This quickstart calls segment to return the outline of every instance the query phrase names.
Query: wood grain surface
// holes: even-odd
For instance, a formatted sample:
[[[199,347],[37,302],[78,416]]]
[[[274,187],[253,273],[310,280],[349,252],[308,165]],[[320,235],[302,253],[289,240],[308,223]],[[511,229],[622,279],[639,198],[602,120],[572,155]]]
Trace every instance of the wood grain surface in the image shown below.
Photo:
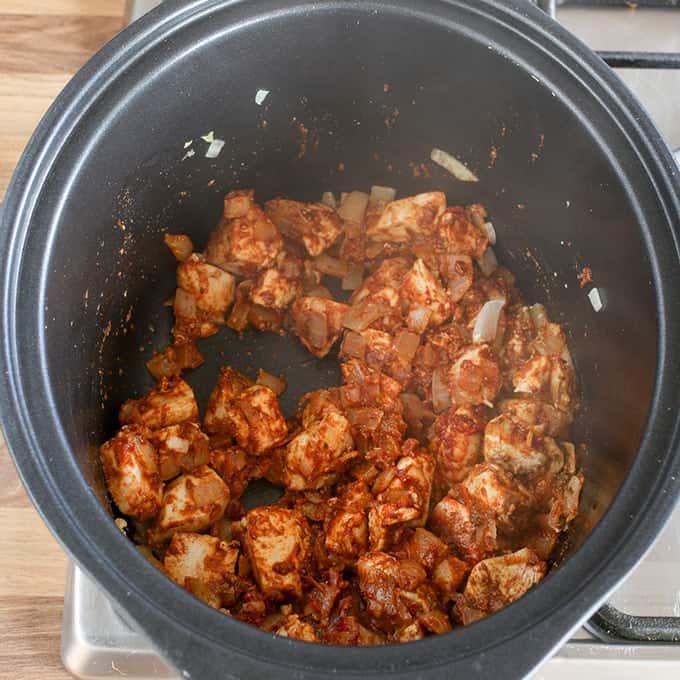
[[[32,131],[55,97],[78,68],[122,27],[126,0],[0,0],[0,201],[4,195],[15,165]],[[4,442],[0,436],[0,678],[16,680],[63,680],[70,677],[62,667],[59,650],[63,595],[67,560],[57,543],[46,528],[26,495],[15,471]]]

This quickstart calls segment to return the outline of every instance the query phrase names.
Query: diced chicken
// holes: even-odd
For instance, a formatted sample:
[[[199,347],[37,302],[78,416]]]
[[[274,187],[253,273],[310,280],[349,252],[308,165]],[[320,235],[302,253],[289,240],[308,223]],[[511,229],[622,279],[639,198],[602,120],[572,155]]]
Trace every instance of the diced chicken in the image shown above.
[[[461,485],[470,495],[485,505],[499,526],[512,529],[514,516],[518,510],[525,509],[530,504],[531,496],[523,487],[500,468],[493,464],[485,463],[473,468]]]
[[[480,259],[488,246],[488,239],[468,218],[464,208],[457,206],[451,206],[442,213],[437,222],[437,236],[444,246],[446,252],[457,255],[465,255]]]
[[[216,472],[207,466],[202,466],[177,478],[166,486],[163,496],[161,509],[150,531],[151,542],[160,543],[178,532],[199,532],[205,530],[222,516],[230,499],[229,489]]]
[[[353,359],[342,364],[341,369],[344,386],[340,388],[341,402],[345,408],[354,408],[364,406],[374,406],[387,411],[400,409],[400,403],[398,398],[402,388],[399,382],[375,369],[356,359]]]
[[[254,385],[241,392],[226,408],[225,412],[226,432],[232,435],[240,447],[252,454],[259,455],[280,444],[285,440],[288,433],[288,427],[280,408],[276,395],[270,388],[259,385]]]
[[[261,476],[262,471],[258,463],[258,457],[248,454],[240,447],[233,446],[224,448],[216,448],[210,451],[210,464],[229,487],[231,499],[236,500],[244,493],[251,479]]]
[[[446,602],[453,599],[460,587],[468,570],[467,564],[453,555],[448,555],[437,563],[432,574],[432,582]]]
[[[115,436],[100,447],[100,454],[104,473],[111,496],[122,513],[140,520],[153,518],[160,510],[163,487],[158,465],[158,457],[156,451],[145,435],[145,429],[135,426],[125,426]]]
[[[515,392],[546,397],[550,399],[554,407],[562,411],[569,412],[574,408],[574,371],[567,361],[558,357],[538,356],[527,361],[516,370],[512,380]]]
[[[575,378],[573,369],[565,359],[552,357],[552,369],[550,379],[550,395],[553,405],[557,408],[569,412],[575,407],[575,398],[574,394],[575,384]]]
[[[253,303],[264,307],[278,309],[284,309],[295,299],[300,289],[300,283],[294,279],[287,278],[279,269],[271,268],[261,272],[251,290],[250,297]]]
[[[429,518],[429,527],[433,533],[443,540],[455,553],[467,562],[474,563],[493,553],[497,548],[497,534],[496,525],[488,508],[468,494],[465,490],[455,486],[433,509]]]
[[[373,631],[362,625],[358,617],[354,615],[340,615],[332,621],[324,633],[323,643],[330,644],[348,646],[370,646],[384,644],[385,640],[384,636]]]
[[[305,394],[300,400],[300,405],[303,407],[300,416],[303,428],[307,428],[320,419],[329,412],[334,412],[341,413],[339,392],[338,388],[327,389],[323,389]]]
[[[471,257],[466,255],[457,255],[446,253],[440,256],[439,269],[448,284],[448,294],[452,302],[458,303],[473,285],[474,277],[474,267]]]
[[[209,398],[204,419],[204,428],[207,433],[212,434],[230,431],[231,423],[228,414],[232,402],[244,391],[252,385],[252,381],[231,367],[226,366],[220,368],[220,373],[218,381]]]
[[[265,205],[266,213],[282,234],[293,240],[302,242],[310,255],[315,256],[319,255],[334,243],[340,233],[342,221],[334,209],[321,203],[306,203],[279,198],[268,201]]]
[[[284,618],[282,623],[274,630],[276,635],[283,637],[287,637],[310,642],[318,642],[319,640],[314,627],[302,619],[296,614],[290,614]]]
[[[372,490],[376,498],[369,511],[369,538],[372,551],[385,549],[389,539],[390,529],[396,525],[415,527],[424,525],[428,516],[435,466],[432,456],[414,440],[407,440],[402,447],[402,456],[393,468],[388,468],[375,480]]]
[[[412,623],[420,615],[435,609],[436,601],[433,590],[425,584],[426,573],[423,567],[416,562],[406,559],[400,560],[382,551],[372,551],[361,556],[356,564],[361,594],[366,606],[366,612],[375,627],[388,632]]]
[[[154,430],[188,421],[196,421],[198,417],[198,406],[191,386],[178,376],[171,378],[164,378],[141,399],[125,401],[120,409],[119,418],[121,424],[137,423]]]
[[[233,219],[243,217],[246,215],[254,204],[254,190],[231,190],[224,198],[223,216],[227,219]]]
[[[230,219],[225,218],[211,235],[206,248],[205,254],[207,262],[238,275],[250,276],[259,271],[273,266],[283,247],[283,241],[276,227],[258,205],[251,203],[246,213]],[[231,214],[240,210],[233,201],[227,211]]]
[[[540,355],[547,356],[560,357],[564,351],[567,345],[566,336],[561,326],[550,322],[545,322],[538,331],[536,337],[532,343],[532,349]]]
[[[163,350],[155,354],[146,363],[147,368],[157,381],[164,377],[169,378],[181,375],[182,370],[196,368],[204,363],[204,358],[193,340],[183,343],[170,345]]]
[[[163,480],[169,480],[181,473],[207,463],[209,459],[208,438],[196,423],[187,422],[166,427],[151,433],[149,439],[158,452],[160,474]]]
[[[499,392],[501,384],[500,370],[494,354],[488,344],[480,344],[464,351],[459,357],[451,368],[448,375],[448,382],[452,402],[457,405],[464,405],[491,404]]]
[[[306,348],[318,358],[325,357],[339,337],[342,330],[342,323],[344,315],[348,309],[347,305],[327,299],[316,297],[299,297],[292,306],[292,316],[294,324],[294,331]]]
[[[332,499],[329,503],[330,509],[324,525],[325,546],[328,551],[337,555],[350,562],[354,561],[368,549],[368,528],[367,511],[369,504],[372,500],[372,496],[365,482],[359,480],[346,485],[337,498]]]
[[[195,298],[196,309],[212,314],[214,319],[220,323],[224,323],[224,314],[234,300],[235,286],[235,278],[229,273],[217,267],[205,262],[201,256],[194,254],[177,266],[177,285]]]
[[[353,450],[353,441],[348,420],[337,411],[329,411],[318,420],[310,424],[292,439],[287,445],[284,466],[284,483],[288,489],[294,490],[317,489],[332,482],[350,461],[358,456],[358,452]]]
[[[436,566],[450,554],[447,545],[435,535],[422,527],[418,527],[400,544],[397,557],[402,555],[423,565],[430,575]]]
[[[430,447],[436,461],[438,470],[448,484],[452,485],[463,480],[471,469],[478,461],[481,456],[483,432],[488,419],[482,407],[463,406],[458,408],[452,407],[438,416],[434,423]]]
[[[164,241],[166,245],[178,261],[182,262],[188,258],[192,253],[194,249],[191,239],[187,234],[172,234],[166,233],[164,236]]]
[[[558,409],[538,399],[526,398],[508,399],[501,401],[498,408],[500,412],[529,427],[536,427],[553,437],[562,435],[573,419],[570,413]]]
[[[302,568],[308,551],[309,535],[309,528],[303,515],[298,511],[271,506],[256,508],[250,511],[244,519],[245,533],[245,549],[260,591],[270,601],[294,600],[302,596]]]
[[[504,342],[501,354],[503,362],[505,368],[513,369],[519,367],[531,356],[531,344],[536,332],[535,326],[529,308],[525,306],[516,306],[506,310],[506,327],[504,337]]]
[[[238,544],[225,542],[211,536],[193,533],[174,533],[164,559],[164,569],[168,576],[181,586],[187,585],[187,579],[194,579],[206,584],[220,585],[228,576],[235,574],[239,553]]]
[[[529,549],[525,548],[511,554],[485,559],[474,566],[468,578],[464,593],[466,604],[485,613],[492,613],[518,599],[541,580],[545,574],[547,569],[545,562],[541,561],[535,553]]]
[[[414,236],[426,236],[432,234],[440,217],[446,208],[446,198],[444,192],[428,192],[394,201],[388,204],[378,219],[371,224],[367,225],[367,236],[373,241],[409,242]]]
[[[437,276],[430,271],[422,259],[418,259],[403,279],[400,291],[400,296],[406,322],[410,330],[419,333],[424,332],[427,327],[435,327],[441,325],[451,316],[452,310],[450,301]]]
[[[535,475],[549,469],[554,472],[559,472],[564,464],[564,453],[552,438],[541,434],[540,430],[526,426],[505,415],[501,415],[490,421],[486,427],[484,437],[484,457],[487,462],[494,463],[514,474],[529,475]]]
[[[549,357],[542,356],[538,356],[524,363],[514,374],[512,380],[515,392],[530,394],[538,394],[548,385],[551,373],[552,363]]]

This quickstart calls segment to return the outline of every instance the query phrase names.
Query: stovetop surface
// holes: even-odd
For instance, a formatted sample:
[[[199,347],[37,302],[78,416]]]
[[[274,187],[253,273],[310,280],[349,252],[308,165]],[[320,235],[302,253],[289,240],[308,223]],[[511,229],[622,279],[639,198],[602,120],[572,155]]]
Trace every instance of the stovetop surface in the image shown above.
[[[77,677],[93,680],[112,677],[172,679],[182,677],[168,667],[145,638],[122,618],[110,603],[81,571],[72,566],[69,572],[65,601],[62,641],[62,657],[67,668]],[[644,673],[652,671],[656,680],[680,679],[680,644],[606,644],[596,639],[583,628],[533,675],[538,680],[572,680],[577,673],[581,680],[610,677],[620,680],[638,680]],[[617,49],[680,52],[680,0],[657,1],[653,5],[662,4],[676,9],[644,9],[601,7],[559,7],[558,20],[595,50]],[[648,555],[611,597],[609,603],[629,614],[643,616],[680,616],[680,507]],[[647,109],[671,148],[680,148],[680,71],[621,70],[617,72]],[[131,5],[132,16],[138,16],[143,4],[147,8],[155,2],[140,1]],[[621,4],[619,0],[599,0],[598,5]],[[640,0],[637,5],[648,4]]]

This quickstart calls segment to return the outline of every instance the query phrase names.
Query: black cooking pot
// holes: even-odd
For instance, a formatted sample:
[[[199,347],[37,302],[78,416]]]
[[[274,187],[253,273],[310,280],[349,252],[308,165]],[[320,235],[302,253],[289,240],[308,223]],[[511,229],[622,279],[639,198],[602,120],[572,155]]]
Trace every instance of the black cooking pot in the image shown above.
[[[528,672],[568,637],[643,556],[672,510],[679,484],[680,323],[679,204],[677,169],[656,130],[626,89],[597,57],[526,1],[502,3],[491,0],[337,0],[314,2],[170,1],[119,35],[81,70],[45,116],[23,156],[6,197],[2,225],[2,409],[6,436],[24,483],[43,517],[68,552],[147,634],[165,657],[192,678],[447,677],[519,676]],[[230,187],[255,187],[259,201],[278,194],[317,200],[322,191],[365,188],[373,184],[394,185],[402,195],[443,187],[451,203],[485,202],[498,232],[500,257],[515,272],[528,300],[542,301],[567,329],[582,381],[583,408],[577,438],[589,444],[581,462],[587,477],[580,516],[574,524],[561,565],[521,601],[469,627],[414,643],[370,649],[318,646],[272,636],[212,610],[169,581],[143,558],[112,522],[97,463],[97,445],[114,432],[118,403],[152,385],[143,361],[169,341],[170,313],[161,303],[172,294],[174,262],[161,242],[163,229],[187,230],[200,248],[220,215],[222,194]],[[252,333],[244,343],[225,331],[201,345],[211,360],[188,378],[204,400],[220,363],[285,370],[289,381],[288,410],[303,390],[336,379],[334,360],[313,363],[295,341]],[[417,169],[434,145],[452,151],[477,171],[482,181],[466,185],[435,169],[428,176]],[[597,314],[576,279],[579,269],[588,265],[605,305]],[[217,160],[206,159],[202,136],[212,130],[227,143]],[[270,90],[261,107],[254,102],[257,89]]]

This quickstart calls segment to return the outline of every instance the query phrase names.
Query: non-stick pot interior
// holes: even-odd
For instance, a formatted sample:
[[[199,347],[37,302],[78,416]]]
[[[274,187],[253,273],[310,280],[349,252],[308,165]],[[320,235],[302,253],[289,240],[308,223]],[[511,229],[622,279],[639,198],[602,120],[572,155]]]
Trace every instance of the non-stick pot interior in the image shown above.
[[[553,318],[566,326],[580,377],[583,402],[576,439],[588,445],[580,461],[587,478],[581,514],[571,533],[575,547],[607,509],[635,456],[647,415],[656,364],[657,324],[651,274],[638,206],[622,176],[615,150],[624,140],[616,125],[592,125],[606,114],[570,80],[557,83],[558,65],[547,56],[526,65],[519,40],[516,53],[498,47],[504,28],[490,28],[472,14],[460,25],[436,23],[415,11],[390,12],[365,2],[360,10],[330,3],[311,12],[295,10],[264,16],[246,22],[241,5],[213,12],[142,55],[121,79],[109,84],[77,125],[40,197],[37,221],[44,226],[29,242],[25,257],[41,263],[42,324],[48,372],[57,416],[83,474],[105,503],[97,469],[96,447],[115,430],[121,400],[142,393],[153,384],[144,362],[170,341],[171,311],[162,304],[173,294],[175,262],[163,244],[163,231],[189,233],[200,250],[220,216],[223,193],[232,188],[253,186],[260,202],[278,194],[317,201],[323,190],[367,189],[373,184],[396,186],[401,196],[431,189],[445,190],[450,203],[484,202],[498,233],[498,258],[516,274],[527,301],[545,302]],[[283,404],[290,414],[302,392],[337,381],[336,360],[314,361],[294,339],[248,332],[242,340],[228,329],[200,344],[208,361],[187,377],[204,403],[220,365],[231,364],[253,375],[258,367],[286,375],[290,387]],[[478,172],[480,183],[461,183],[426,161],[433,145],[448,150]],[[590,267],[605,305],[596,314],[576,276],[584,266]],[[216,160],[205,158],[210,132],[227,143]],[[36,275],[26,267],[22,275],[28,286]],[[261,105],[256,102],[257,90],[269,91]]]

